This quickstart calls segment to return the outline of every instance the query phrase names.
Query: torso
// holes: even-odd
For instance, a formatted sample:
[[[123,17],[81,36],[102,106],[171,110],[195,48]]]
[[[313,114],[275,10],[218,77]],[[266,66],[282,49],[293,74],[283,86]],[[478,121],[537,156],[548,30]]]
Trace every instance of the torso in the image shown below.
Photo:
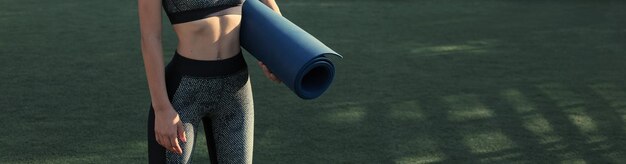
[[[199,60],[217,60],[226,59],[235,56],[240,52],[239,33],[241,17],[241,6],[236,6],[212,14],[208,17],[203,19],[172,25],[178,37],[179,42],[177,48],[178,53],[188,58]]]

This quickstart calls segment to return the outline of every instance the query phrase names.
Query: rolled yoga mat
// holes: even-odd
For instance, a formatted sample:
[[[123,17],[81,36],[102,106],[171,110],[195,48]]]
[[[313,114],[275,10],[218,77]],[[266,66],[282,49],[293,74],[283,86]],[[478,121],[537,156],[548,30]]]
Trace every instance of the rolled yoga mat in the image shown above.
[[[333,55],[343,58],[343,57],[325,45],[317,39],[287,19],[279,15],[258,0],[246,0],[243,5],[242,14],[242,19],[240,33],[241,46],[257,59],[261,61],[287,86],[301,98],[306,99],[313,99],[318,97],[326,91],[334,79],[335,68],[333,64],[326,56]]]

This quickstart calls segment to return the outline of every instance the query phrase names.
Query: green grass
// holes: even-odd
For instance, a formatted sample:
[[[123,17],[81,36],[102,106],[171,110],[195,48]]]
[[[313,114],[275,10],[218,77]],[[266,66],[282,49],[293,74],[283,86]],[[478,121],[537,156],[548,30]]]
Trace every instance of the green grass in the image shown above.
[[[616,163],[626,160],[626,20],[626,2],[605,0],[599,1],[569,0],[536,1],[520,0],[426,0],[360,1],[338,0],[279,0],[283,14],[346,57],[336,61],[337,72],[333,86],[321,97],[312,101],[300,100],[284,86],[273,84],[262,75],[251,56],[246,56],[251,69],[256,110],[254,163],[586,163]],[[0,120],[0,163],[145,163],[147,156],[145,134],[149,97],[140,53],[136,1],[121,0],[107,1],[66,0],[62,1],[0,1]],[[169,26],[164,26],[165,52],[174,52],[176,39]],[[195,163],[205,163],[208,159],[203,139],[199,139],[194,159]]]

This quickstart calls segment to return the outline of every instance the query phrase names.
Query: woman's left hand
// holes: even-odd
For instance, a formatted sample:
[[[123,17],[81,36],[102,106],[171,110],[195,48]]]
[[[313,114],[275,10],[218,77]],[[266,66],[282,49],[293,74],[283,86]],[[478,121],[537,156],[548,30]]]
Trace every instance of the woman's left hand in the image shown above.
[[[276,77],[278,76],[276,76],[268,69],[266,65],[262,64],[264,63],[260,61],[258,63],[261,68],[266,76],[268,78],[273,81],[277,83],[281,83],[281,80]]]

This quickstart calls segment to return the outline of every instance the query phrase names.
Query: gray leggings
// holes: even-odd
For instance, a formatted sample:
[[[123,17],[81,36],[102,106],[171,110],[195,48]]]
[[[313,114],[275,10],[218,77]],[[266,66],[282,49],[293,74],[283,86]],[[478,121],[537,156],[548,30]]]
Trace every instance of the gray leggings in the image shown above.
[[[203,123],[207,141],[211,163],[232,163],[237,164],[252,163],[253,137],[254,114],[252,93],[246,64],[241,54],[231,58],[217,61],[201,61],[185,58],[177,53],[166,68],[166,79],[168,95],[174,108],[178,113],[184,126],[187,139],[187,143],[179,142],[184,154],[180,155],[167,150],[156,142],[154,130],[154,111],[151,106],[148,121],[149,163],[191,163],[191,156],[195,143],[198,129],[201,122]]]

